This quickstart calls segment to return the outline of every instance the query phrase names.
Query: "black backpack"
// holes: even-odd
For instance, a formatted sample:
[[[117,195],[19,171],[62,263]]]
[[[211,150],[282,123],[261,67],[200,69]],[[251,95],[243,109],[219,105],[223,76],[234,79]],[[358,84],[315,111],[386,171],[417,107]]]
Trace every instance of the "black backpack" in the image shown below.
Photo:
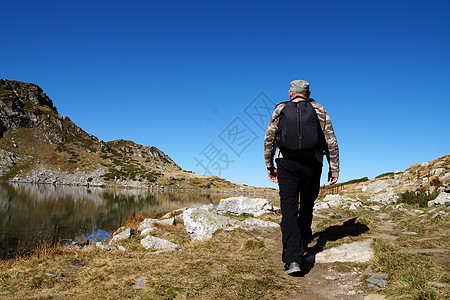
[[[291,155],[296,155],[300,153],[311,154],[316,150],[321,149],[325,149],[326,144],[322,130],[314,108],[311,104],[314,99],[305,99],[304,101],[294,102],[290,101],[284,102],[285,106],[284,107],[276,118],[279,118],[279,122],[278,129],[275,140],[276,145],[281,151],[284,156]]]

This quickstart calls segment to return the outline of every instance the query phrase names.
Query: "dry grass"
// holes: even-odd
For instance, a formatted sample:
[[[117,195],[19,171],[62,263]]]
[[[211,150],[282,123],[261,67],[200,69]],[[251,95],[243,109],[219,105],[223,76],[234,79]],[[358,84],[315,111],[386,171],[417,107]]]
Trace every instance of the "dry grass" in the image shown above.
[[[142,222],[147,218],[141,215],[137,215],[139,216],[130,216],[124,223],[124,227],[129,227],[135,229],[133,230],[137,230],[141,222]]]
[[[60,248],[55,252],[44,252],[25,259],[0,263],[0,297],[7,299],[40,298],[91,299],[117,298],[152,299],[214,299],[283,299],[294,285],[293,280],[282,273],[279,265],[275,265],[267,256],[272,240],[255,238],[252,233],[241,230],[219,231],[210,239],[198,242],[180,241],[184,248],[180,251],[155,254],[150,252],[130,250],[124,253],[116,251],[104,252],[91,247],[80,251]],[[140,288],[135,288],[136,280],[145,278],[146,284]],[[166,233],[165,238],[172,239]]]
[[[118,243],[127,248],[127,252],[112,251],[107,252],[92,248],[77,251],[59,247],[44,247],[33,255],[22,259],[0,262],[0,298],[9,299],[36,298],[40,299],[53,298],[73,299],[96,298],[171,299],[285,299],[294,287],[299,293],[298,282],[282,273],[280,264],[273,262],[274,237],[260,232],[237,229],[232,231],[217,231],[212,238],[192,243],[182,224],[157,226],[152,235],[169,240],[179,245],[181,250],[157,254],[140,246],[140,236]],[[388,287],[380,292],[393,299],[446,299],[449,295],[447,289],[437,288],[436,284],[450,284],[448,253],[416,254],[401,252],[410,249],[448,249],[450,242],[448,218],[429,218],[418,215],[414,216],[385,208],[379,212],[362,209],[350,213],[340,209],[331,209],[321,212],[328,218],[322,218],[315,231],[320,238],[327,240],[325,248],[364,239],[381,232],[378,228],[385,220],[379,217],[379,213],[390,214],[399,238],[394,240],[375,239],[373,246],[377,252],[373,262],[374,271],[389,274]],[[368,264],[335,263],[332,268],[344,272],[366,268]],[[135,226],[145,217],[137,216],[127,219],[127,224]],[[262,219],[279,221],[280,215],[265,215]],[[402,231],[415,231],[416,235],[398,234]],[[136,286],[137,280],[145,280],[143,287]],[[431,208],[423,208],[425,214]]]

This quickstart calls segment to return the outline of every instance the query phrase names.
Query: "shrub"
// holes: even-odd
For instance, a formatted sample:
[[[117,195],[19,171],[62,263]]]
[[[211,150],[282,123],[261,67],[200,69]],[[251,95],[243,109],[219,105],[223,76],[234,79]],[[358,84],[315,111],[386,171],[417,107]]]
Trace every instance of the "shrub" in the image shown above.
[[[368,177],[362,177],[364,178],[354,179],[340,184],[342,185],[346,185],[356,183],[364,182],[369,180]]]
[[[386,172],[388,173],[384,173],[377,176],[374,178],[376,179],[388,176],[392,177],[393,175],[394,177],[394,172]]]
[[[332,189],[338,187],[340,187],[346,185],[357,183],[364,182],[369,180],[368,177],[362,177],[364,178],[354,179],[350,180],[342,183],[340,183],[333,185],[328,185],[321,188],[328,189]]]
[[[429,201],[433,200],[438,196],[439,192],[437,191],[431,192],[427,190],[419,190],[415,191],[407,191],[399,194],[399,202],[408,204],[413,205],[417,205],[420,207],[427,207]]]

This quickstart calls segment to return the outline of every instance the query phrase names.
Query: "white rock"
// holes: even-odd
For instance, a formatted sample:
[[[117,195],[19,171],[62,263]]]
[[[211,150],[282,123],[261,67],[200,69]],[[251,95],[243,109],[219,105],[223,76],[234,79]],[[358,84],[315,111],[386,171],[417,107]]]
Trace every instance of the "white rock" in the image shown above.
[[[123,231],[113,236],[114,237],[110,240],[109,244],[111,244],[122,240],[131,238],[135,233],[135,230],[132,228],[128,228]]]
[[[431,176],[438,175],[444,171],[446,170],[443,168],[435,168],[437,169],[433,169],[430,173]]]
[[[422,167],[426,167],[429,166],[429,162],[425,162],[421,164]]]
[[[366,262],[370,261],[374,255],[374,251],[371,247],[372,239],[367,240],[362,242],[356,242],[349,244],[344,244],[340,246],[329,249],[319,253],[315,257],[315,261],[318,263],[345,262],[355,262],[359,263]]]
[[[346,196],[342,196],[338,194],[333,194],[335,195],[326,195],[322,201],[315,204],[314,209],[325,209],[331,207],[349,207],[351,203],[355,203],[358,201],[354,199]]]
[[[370,197],[370,201],[372,202],[384,204],[393,204],[397,202],[398,198],[398,196],[391,190],[389,191],[384,193],[373,195]]]
[[[229,197],[231,198],[222,199],[219,204],[217,208],[217,213],[224,213],[228,212],[235,215],[250,214],[256,217],[268,213],[272,213],[276,211],[273,206],[268,199],[259,198],[239,197]]]
[[[141,222],[139,228],[138,226],[138,230],[142,232],[143,231],[146,229],[156,229],[155,225],[154,224],[158,221],[157,219],[147,218],[148,219],[143,219],[145,220]]]
[[[428,202],[428,207],[430,207],[434,205],[445,205],[446,202],[450,202],[450,193],[442,192],[433,200],[429,201]]]
[[[353,203],[350,205],[349,210],[357,210],[357,208],[362,206],[363,205],[362,203],[358,201],[358,202]]]
[[[113,250],[117,249],[115,247],[111,247],[102,243],[103,242],[97,242],[96,241],[95,246],[98,248],[102,250],[110,251]]]
[[[442,182],[446,182],[448,178],[449,180],[450,176],[450,173],[446,173],[446,174],[440,177],[439,178],[440,181]]]
[[[238,221],[228,217],[218,215],[213,212],[200,208],[189,208],[183,212],[183,219],[187,232],[190,236],[192,241],[200,240],[211,237],[214,232],[219,229],[228,229],[237,227],[240,223]]]
[[[147,236],[141,240],[141,244],[145,249],[166,250],[174,249],[178,247],[178,245],[164,239],[159,238],[149,235]]]
[[[279,226],[279,224],[274,222],[266,221],[259,219],[254,218],[250,218],[243,221],[244,227],[247,226],[250,228],[260,227],[261,228],[278,228]]]
[[[214,211],[214,207],[213,204],[207,204],[200,206],[199,209],[210,212],[213,212]]]
[[[329,205],[325,202],[319,202],[314,204],[314,208],[312,209],[316,210],[327,209],[329,208]]]
[[[344,204],[344,200],[342,196],[338,194],[334,194],[336,195],[326,195],[324,199],[323,198],[323,202],[325,202],[331,207],[338,207],[343,205]]]
[[[166,218],[168,219],[164,219],[158,220],[157,224],[158,223],[159,224],[174,225],[175,223],[175,218]]]
[[[363,186],[367,187],[363,190],[361,191],[365,192],[372,193],[377,193],[389,187],[389,186],[396,185],[397,183],[397,181],[393,179],[387,179],[385,180],[378,180],[370,183],[366,185]]]
[[[152,227],[150,228],[146,228],[143,230],[141,232],[140,236],[146,236],[150,234],[151,232],[156,230],[156,227]]]

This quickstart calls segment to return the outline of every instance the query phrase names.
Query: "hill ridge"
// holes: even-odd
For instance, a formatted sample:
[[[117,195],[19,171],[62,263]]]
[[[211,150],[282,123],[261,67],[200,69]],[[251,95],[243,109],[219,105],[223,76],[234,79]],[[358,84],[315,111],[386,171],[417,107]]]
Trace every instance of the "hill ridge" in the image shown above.
[[[218,177],[208,177],[184,170],[163,151],[154,146],[144,146],[125,139],[121,139],[105,142],[86,132],[71,121],[69,117],[60,115],[52,101],[37,84],[11,80],[0,79],[0,180],[8,180],[18,182],[102,186],[119,186],[173,189],[224,190],[247,191],[257,189],[233,183]]]

